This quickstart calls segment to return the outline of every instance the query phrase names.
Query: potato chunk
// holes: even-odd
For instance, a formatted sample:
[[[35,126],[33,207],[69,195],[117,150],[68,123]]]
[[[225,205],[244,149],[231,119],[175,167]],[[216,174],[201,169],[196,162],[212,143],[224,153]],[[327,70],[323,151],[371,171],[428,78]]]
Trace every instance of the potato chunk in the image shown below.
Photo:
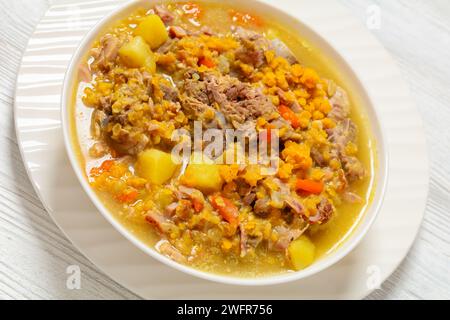
[[[304,235],[294,241],[289,245],[288,250],[289,257],[293,266],[295,270],[301,270],[307,267],[313,263],[315,256],[315,246],[312,242],[307,236]]]
[[[203,163],[199,164],[190,164],[188,165],[184,174],[181,179],[181,183],[189,187],[196,188],[205,193],[211,193],[216,192],[221,190],[223,183],[222,178],[220,174],[220,169],[219,165]]]
[[[122,46],[119,51],[119,55],[124,63],[129,67],[133,68],[137,68],[146,67],[153,74],[156,70],[156,63],[154,55],[150,48],[143,38],[139,36],[133,38],[127,43]]]
[[[171,154],[155,149],[151,149],[141,152],[138,156],[136,167],[136,173],[140,176],[146,179],[150,182],[154,184],[161,185],[169,180],[173,175],[178,167],[178,166],[172,159]]]
[[[153,14],[146,17],[138,26],[135,31],[136,35],[140,36],[150,45],[151,49],[155,49],[161,46],[164,42],[168,40],[168,33],[164,24],[160,17],[157,15]]]

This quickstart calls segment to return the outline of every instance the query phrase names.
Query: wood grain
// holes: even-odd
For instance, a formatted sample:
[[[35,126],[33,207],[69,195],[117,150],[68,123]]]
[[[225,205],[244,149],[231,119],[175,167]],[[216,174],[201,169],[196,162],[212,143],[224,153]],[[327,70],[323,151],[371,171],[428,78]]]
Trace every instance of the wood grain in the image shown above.
[[[13,102],[16,74],[23,51],[34,28],[49,5],[49,1],[33,0],[24,0],[20,1],[0,1],[0,27],[2,31],[0,35],[0,103],[3,113],[0,119],[0,276],[0,299],[132,299],[137,297],[103,274],[73,247],[44,210],[29,181],[20,157],[15,135],[13,121]],[[66,268],[70,265],[78,265],[82,270],[81,290],[68,290],[66,286]]]
[[[132,299],[139,298],[103,274],[74,248],[52,221],[43,208],[28,179],[18,150],[13,123],[13,100],[16,74],[22,53],[35,26],[52,1],[38,0],[28,0],[14,1],[0,0],[0,105],[3,113],[0,120],[0,299]],[[446,105],[450,98],[450,62],[447,57],[450,50],[450,3],[445,0],[399,0],[395,1],[349,0],[339,0],[364,22],[367,18],[367,8],[371,5],[378,5],[381,10],[381,24],[379,30],[372,30],[375,35],[393,55],[410,87],[424,120],[428,140],[431,165],[431,185],[424,223],[417,240],[408,256],[395,273],[383,284],[382,289],[373,293],[368,299],[450,299],[450,275],[448,271],[450,264],[450,193],[450,153],[448,148],[450,140],[450,108]],[[66,268],[70,265],[79,265],[82,272],[81,290],[67,290],[66,285]]]

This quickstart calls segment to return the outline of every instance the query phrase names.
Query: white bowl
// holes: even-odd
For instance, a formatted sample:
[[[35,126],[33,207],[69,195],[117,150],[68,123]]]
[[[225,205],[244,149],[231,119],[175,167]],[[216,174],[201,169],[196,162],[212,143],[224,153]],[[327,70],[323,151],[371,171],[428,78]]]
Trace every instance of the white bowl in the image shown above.
[[[81,42],[72,59],[65,77],[62,94],[61,107],[62,124],[66,149],[72,166],[84,190],[101,213],[120,233],[135,245],[150,256],[182,272],[204,279],[221,283],[236,285],[256,286],[261,285],[271,285],[294,281],[311,276],[333,265],[350,253],[361,241],[375,220],[383,201],[387,178],[388,157],[386,143],[376,107],[366,90],[363,82],[356,77],[352,69],[350,61],[346,61],[332,46],[325,36],[318,34],[300,21],[295,16],[295,12],[285,12],[271,6],[267,0],[258,1],[250,0],[231,0],[226,3],[241,8],[248,8],[253,12],[268,15],[282,22],[292,30],[298,30],[301,34],[305,38],[317,48],[338,67],[339,73],[346,79],[345,84],[347,89],[351,89],[363,107],[363,111],[368,118],[371,126],[371,132],[376,142],[376,160],[377,164],[375,176],[376,182],[373,200],[349,238],[332,253],[320,259],[306,269],[299,271],[270,276],[253,278],[243,278],[213,274],[201,271],[178,263],[162,255],[138,239],[114,218],[92,189],[88,182],[74,150],[70,121],[73,93],[79,63],[86,54],[100,33],[113,22],[125,17],[140,7],[149,7],[161,1],[138,0],[128,3],[100,21],[86,36]]]

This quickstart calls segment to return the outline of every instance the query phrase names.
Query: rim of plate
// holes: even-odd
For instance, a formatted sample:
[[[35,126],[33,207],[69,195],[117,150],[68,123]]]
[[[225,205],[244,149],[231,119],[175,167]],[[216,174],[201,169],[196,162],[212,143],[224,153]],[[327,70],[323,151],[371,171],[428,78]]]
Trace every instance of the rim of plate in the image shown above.
[[[141,250],[153,258],[177,270],[192,276],[219,283],[246,286],[263,286],[280,284],[300,280],[316,274],[332,266],[349,254],[363,239],[373,224],[380,211],[384,199],[388,178],[389,151],[384,134],[383,125],[378,114],[376,104],[372,99],[363,82],[356,75],[351,65],[340,53],[336,48],[320,34],[303,23],[298,17],[267,2],[261,1],[245,1],[244,6],[250,3],[258,5],[252,8],[262,11],[270,9],[279,17],[285,17],[310,36],[309,40],[314,43],[319,42],[330,51],[329,54],[334,56],[334,60],[340,60],[339,62],[351,78],[351,82],[361,90],[361,94],[366,101],[364,109],[371,120],[375,120],[375,125],[371,123],[371,132],[376,139],[376,156],[378,156],[378,166],[375,170],[377,182],[374,187],[375,196],[363,214],[363,218],[341,246],[328,256],[322,258],[306,269],[295,272],[287,272],[282,274],[252,278],[242,278],[209,273],[180,264],[161,254],[137,238],[114,218],[92,189],[81,169],[80,163],[74,153],[69,122],[70,108],[67,107],[72,96],[76,71],[79,61],[85,54],[88,47],[98,36],[108,24],[124,16],[126,12],[130,13],[134,9],[143,6],[148,7],[152,4],[162,2],[177,2],[175,1],[154,1],[134,0],[126,3],[101,19],[83,38],[72,57],[65,75],[61,99],[61,117],[65,148],[72,167],[85,192],[106,220],[129,241]],[[237,0],[229,1],[237,4]],[[310,37],[316,38],[313,42]],[[216,1],[207,1],[203,2],[218,2]]]

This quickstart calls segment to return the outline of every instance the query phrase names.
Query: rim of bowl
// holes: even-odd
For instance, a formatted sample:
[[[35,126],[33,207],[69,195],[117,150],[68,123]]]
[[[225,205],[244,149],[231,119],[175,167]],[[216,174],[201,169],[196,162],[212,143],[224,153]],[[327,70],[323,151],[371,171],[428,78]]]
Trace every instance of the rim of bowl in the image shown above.
[[[351,78],[350,82],[354,82],[362,91],[362,95],[367,102],[363,108],[371,122],[370,132],[376,139],[377,168],[375,169],[376,183],[374,187],[374,196],[371,203],[365,209],[364,216],[349,236],[333,253],[321,258],[310,266],[303,270],[259,277],[249,278],[216,274],[204,271],[185,265],[180,264],[163,255],[150,246],[145,244],[135,236],[118,221],[112,215],[92,189],[88,182],[75,153],[71,136],[73,132],[70,124],[70,117],[72,113],[72,100],[78,64],[94,41],[109,24],[125,16],[129,12],[140,7],[149,7],[154,4],[176,2],[185,2],[175,0],[163,1],[131,0],[104,17],[84,36],[72,57],[64,78],[61,99],[61,119],[65,148],[72,167],[80,183],[90,199],[106,220],[120,233],[137,247],[151,257],[181,272],[206,280],[230,285],[257,286],[273,285],[296,281],[316,274],[332,266],[344,258],[359,244],[375,221],[382,205],[388,179],[388,168],[389,159],[383,127],[375,106],[363,83],[356,75],[350,64],[344,59],[337,49],[330,44],[324,37],[310,27],[304,24],[298,17],[263,0],[243,1],[260,7],[261,11],[269,9],[278,16],[284,16],[292,21],[315,37],[315,41],[309,40],[313,43],[321,42],[336,56],[331,60],[341,60],[337,63],[343,64]],[[234,0],[226,5],[235,5],[242,6],[242,2]],[[214,0],[197,0],[201,2],[218,2]]]

